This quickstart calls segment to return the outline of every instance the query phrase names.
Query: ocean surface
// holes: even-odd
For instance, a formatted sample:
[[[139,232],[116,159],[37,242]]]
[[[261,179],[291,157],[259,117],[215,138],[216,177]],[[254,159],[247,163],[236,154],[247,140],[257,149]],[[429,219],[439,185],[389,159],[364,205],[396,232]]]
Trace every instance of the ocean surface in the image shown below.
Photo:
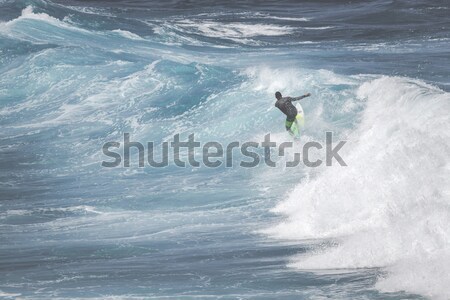
[[[0,0],[0,299],[450,299],[450,2],[434,0],[358,1],[98,1]],[[284,117],[274,106],[276,90],[293,97],[309,92],[313,95],[302,102],[307,124],[298,145],[311,141],[324,141],[326,131],[333,131],[335,141],[347,141],[339,153],[348,166],[283,167],[288,157],[277,157],[275,169],[261,163],[256,167],[177,167],[172,161],[165,168],[137,167],[137,153],[132,152],[131,167],[104,168],[101,161],[112,161],[102,153],[102,144],[112,141],[123,143],[123,133],[129,133],[132,140],[159,145],[179,134],[185,140],[193,132],[198,142],[262,141],[267,132],[275,142],[293,141],[284,129]],[[232,162],[248,159],[237,153]]]

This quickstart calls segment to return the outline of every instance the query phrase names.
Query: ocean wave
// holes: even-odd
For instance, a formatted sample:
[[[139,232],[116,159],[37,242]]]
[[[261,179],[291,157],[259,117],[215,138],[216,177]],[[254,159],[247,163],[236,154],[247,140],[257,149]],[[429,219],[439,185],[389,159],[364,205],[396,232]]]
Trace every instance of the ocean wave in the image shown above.
[[[33,8],[30,4],[27,7],[23,9],[21,15],[18,17],[12,20],[6,22],[1,25],[3,25],[0,29],[3,31],[13,25],[22,20],[35,20],[42,21],[61,27],[69,28],[73,30],[75,30],[86,31],[80,28],[74,27],[60,20],[45,13],[37,13],[33,12]]]
[[[313,18],[307,17],[285,16],[278,16],[271,14],[259,12],[244,11],[246,12],[222,12],[206,13],[202,13],[195,16],[200,17],[209,17],[207,18],[216,17],[237,17],[243,19],[270,19],[274,20],[295,21],[306,22],[311,20]]]
[[[449,226],[448,189],[449,94],[419,80],[375,75],[348,75],[368,72],[425,75],[428,71],[419,72],[417,62],[424,59],[440,81],[448,81],[443,62],[441,74],[436,62],[446,51],[432,47],[448,40],[444,34],[431,34],[414,41],[408,36],[381,39],[364,36],[380,26],[358,20],[364,28],[356,41],[353,35],[330,35],[327,29],[347,27],[341,5],[336,6],[340,18],[326,23],[330,10],[313,13],[284,7],[279,10],[203,13],[199,10],[146,7],[142,10],[117,2],[104,8],[77,8],[42,0],[11,2],[15,7],[7,7],[10,20],[0,24],[0,65],[3,72],[0,81],[0,146],[2,170],[0,220],[6,243],[2,244],[3,264],[15,263],[25,267],[7,269],[0,297],[48,298],[55,294],[72,299],[102,295],[111,287],[111,297],[173,296],[183,289],[186,297],[226,295],[232,285],[237,298],[261,297],[368,299],[391,297],[372,290],[390,292],[405,291],[441,299],[448,299]],[[325,131],[333,130],[334,137],[348,140],[341,153],[349,167],[291,168],[191,168],[150,168],[137,168],[137,153],[133,150],[131,168],[101,168],[103,143],[113,141],[123,142],[123,132],[130,132],[133,141],[160,143],[173,140],[173,135],[194,133],[198,142],[217,141],[224,145],[231,141],[261,141],[268,132],[277,144],[292,140],[284,128],[284,117],[274,106],[274,92],[294,97],[310,91],[313,96],[302,101],[306,116],[305,132],[296,144],[322,140]],[[394,45],[415,55],[392,69],[396,56],[351,51],[395,52]],[[216,277],[211,291],[202,281],[192,290],[194,277]],[[288,196],[273,209],[277,216],[269,212],[284,192]],[[293,151],[286,151],[286,157],[276,162],[292,161]],[[278,222],[260,234],[259,228]],[[196,273],[180,279],[180,273]],[[268,239],[266,235],[290,241]]]
[[[447,299],[450,295],[447,284],[450,280],[449,259],[450,191],[446,182],[450,176],[450,167],[447,155],[450,151],[449,120],[448,116],[450,95],[434,87],[419,81],[402,78],[384,77],[363,83],[357,91],[358,96],[367,101],[360,123],[356,131],[348,136],[349,145],[345,154],[349,167],[330,167],[312,178],[303,180],[289,195],[289,199],[280,203],[272,210],[287,217],[285,221],[264,231],[269,235],[285,239],[335,239],[337,246],[295,257],[290,266],[300,269],[348,269],[382,267],[388,272],[375,286],[384,291],[395,291],[404,290],[439,299]]]
[[[270,24],[257,24],[235,23],[224,24],[224,23],[212,21],[204,21],[198,22],[190,20],[185,20],[174,23],[181,28],[191,30],[198,32],[210,37],[233,38],[263,36],[276,36],[291,34],[294,28],[287,26],[282,26]]]
[[[134,40],[144,40],[143,38],[138,35],[128,31],[126,30],[116,29],[111,31],[117,33],[120,35],[126,38]]]
[[[334,26],[322,26],[318,27],[302,27],[303,30],[325,30],[335,28]]]
[[[213,43],[211,41],[207,42],[199,40],[198,36],[209,38],[232,41],[240,44],[251,45],[262,45],[266,43],[257,39],[261,37],[276,37],[289,35],[293,33],[295,28],[285,25],[281,25],[258,23],[245,23],[241,22],[227,23],[210,20],[204,20],[182,19],[164,23],[155,29],[156,32],[164,35],[170,34],[178,39],[181,43],[185,42],[196,45],[204,45],[213,44],[217,46],[217,40]]]

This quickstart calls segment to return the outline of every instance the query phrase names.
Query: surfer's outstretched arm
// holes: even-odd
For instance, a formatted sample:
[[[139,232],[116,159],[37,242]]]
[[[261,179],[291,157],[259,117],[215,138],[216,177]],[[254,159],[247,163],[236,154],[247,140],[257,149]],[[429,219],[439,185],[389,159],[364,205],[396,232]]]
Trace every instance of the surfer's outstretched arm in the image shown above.
[[[291,101],[297,101],[310,96],[312,94],[308,93],[307,94],[297,97],[291,98]]]

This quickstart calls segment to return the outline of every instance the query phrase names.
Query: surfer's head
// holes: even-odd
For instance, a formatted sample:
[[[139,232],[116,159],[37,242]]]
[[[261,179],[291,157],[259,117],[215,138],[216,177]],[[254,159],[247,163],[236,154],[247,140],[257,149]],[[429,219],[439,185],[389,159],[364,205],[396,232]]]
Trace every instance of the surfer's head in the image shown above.
[[[281,99],[282,97],[282,95],[278,90],[275,94],[276,99]]]

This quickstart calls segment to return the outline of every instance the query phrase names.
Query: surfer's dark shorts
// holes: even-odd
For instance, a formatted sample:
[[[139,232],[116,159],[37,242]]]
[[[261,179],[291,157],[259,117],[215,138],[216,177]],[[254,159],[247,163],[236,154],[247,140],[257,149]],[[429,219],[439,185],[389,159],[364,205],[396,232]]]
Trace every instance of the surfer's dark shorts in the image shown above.
[[[286,122],[291,122],[291,123],[295,121],[296,117],[295,115],[291,117],[287,117],[286,120]]]

